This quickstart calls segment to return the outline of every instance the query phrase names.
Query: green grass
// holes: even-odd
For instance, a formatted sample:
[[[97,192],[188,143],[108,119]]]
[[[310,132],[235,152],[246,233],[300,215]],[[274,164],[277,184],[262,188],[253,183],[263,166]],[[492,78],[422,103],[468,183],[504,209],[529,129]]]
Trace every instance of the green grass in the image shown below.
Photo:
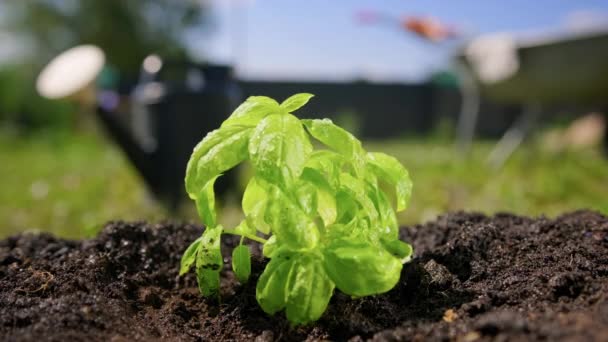
[[[169,218],[167,212],[147,193],[142,182],[118,149],[110,142],[96,135],[41,135],[23,138],[0,131],[0,237],[26,230],[49,231],[62,236],[75,238],[94,234],[106,221],[119,219],[134,220],[159,220]],[[409,170],[415,185],[410,208],[400,215],[400,222],[407,224],[417,223],[432,219],[443,212],[464,209],[489,213],[505,211],[528,215],[556,215],[563,212],[587,207],[608,213],[608,162],[595,150],[589,150],[556,154],[545,152],[534,144],[523,147],[499,171],[485,166],[485,159],[491,148],[491,143],[476,142],[470,157],[460,158],[450,143],[417,139],[405,141],[369,142],[364,145],[368,150],[388,152],[399,158]],[[238,222],[238,210],[232,205],[224,209],[223,220],[227,223]],[[195,218],[191,204],[187,202],[180,218]]]
[[[78,237],[92,235],[105,221],[117,219],[158,219],[166,217],[165,211],[146,192],[142,182],[118,149],[108,142],[97,136],[88,135],[68,136],[64,135],[40,136],[33,138],[20,138],[0,133],[0,182],[2,189],[0,193],[0,237],[26,230],[47,231],[66,237]]]
[[[406,142],[394,141],[365,145],[370,150],[381,150],[394,155],[402,161],[409,170],[414,186],[411,204],[407,211],[400,214],[400,222],[411,224],[429,220],[444,212],[464,209],[488,213],[507,212],[533,216],[542,215],[554,216],[567,211],[586,208],[608,213],[608,161],[595,149],[575,152],[549,153],[535,144],[522,146],[502,168],[497,170],[487,166],[485,161],[493,146],[493,142],[477,142],[474,146],[471,155],[465,158],[458,155],[451,144],[444,143]]]

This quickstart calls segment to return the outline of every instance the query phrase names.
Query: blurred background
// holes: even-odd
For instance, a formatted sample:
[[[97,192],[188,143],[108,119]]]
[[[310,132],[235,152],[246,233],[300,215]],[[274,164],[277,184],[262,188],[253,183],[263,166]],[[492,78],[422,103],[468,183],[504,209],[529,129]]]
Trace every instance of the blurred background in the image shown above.
[[[415,185],[410,207],[398,217],[402,224],[421,223],[447,211],[466,210],[552,216],[585,207],[608,214],[608,3],[599,0],[489,1],[388,0],[384,1],[176,0],[31,0],[0,2],[0,237],[23,231],[47,231],[67,237],[93,236],[108,220],[196,219],[195,208],[183,191],[184,168],[194,144],[218,125],[249,95],[267,95],[280,101],[296,92],[309,92],[317,96],[297,114],[303,117],[328,117],[362,138],[367,149],[395,154],[409,170]],[[226,174],[216,188],[221,195],[222,220],[227,226],[240,221],[239,196],[248,172],[247,167]],[[87,43],[100,65],[77,53],[80,60],[59,57],[60,67],[47,64],[66,50]],[[49,67],[51,74],[43,85],[37,76]]]

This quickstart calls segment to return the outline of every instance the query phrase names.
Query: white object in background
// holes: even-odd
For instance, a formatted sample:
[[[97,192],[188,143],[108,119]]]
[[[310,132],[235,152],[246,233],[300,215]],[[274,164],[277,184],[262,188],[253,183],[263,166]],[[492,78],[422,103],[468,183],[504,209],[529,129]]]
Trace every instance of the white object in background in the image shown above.
[[[92,45],[80,45],[65,51],[53,59],[43,70],[38,77],[36,84],[36,88],[39,94],[50,99],[57,99],[71,97],[91,86],[101,71],[105,63],[105,56],[102,50],[96,46]]]
[[[493,84],[509,78],[515,74],[519,68],[519,60],[517,54],[517,46],[513,37],[509,34],[503,33],[491,34],[482,36],[471,41],[466,48],[465,53],[466,57],[480,81],[487,84]]]

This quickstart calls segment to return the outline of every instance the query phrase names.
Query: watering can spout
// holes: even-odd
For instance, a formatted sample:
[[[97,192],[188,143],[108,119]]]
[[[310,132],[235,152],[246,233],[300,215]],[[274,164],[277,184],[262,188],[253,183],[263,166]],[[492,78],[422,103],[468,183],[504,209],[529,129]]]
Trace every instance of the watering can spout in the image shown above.
[[[118,119],[119,112],[109,110],[103,106],[99,105],[95,111],[100,121],[116,144],[117,143],[123,151],[128,159],[137,170],[144,180],[150,190],[154,191],[159,188],[160,181],[157,173],[153,172],[154,168],[154,154],[156,150],[148,150],[141,146],[132,134],[130,130],[125,127]],[[160,195],[155,193],[156,196]]]
[[[171,210],[175,210],[183,199],[187,198],[184,187],[185,168],[194,147],[206,133],[218,127],[240,100],[240,93],[230,67],[204,65],[181,61],[164,62],[159,56],[150,55],[143,61],[139,80],[129,93],[121,95],[113,90],[95,89],[96,81],[104,79],[105,62],[105,56],[99,48],[90,45],[73,48],[64,52],[51,61],[41,73],[37,82],[38,91],[43,96],[54,99],[67,98],[79,103],[87,112],[94,112],[109,135],[122,150],[143,179],[149,190]],[[228,172],[215,183],[215,191],[221,195],[236,185],[236,172]]]

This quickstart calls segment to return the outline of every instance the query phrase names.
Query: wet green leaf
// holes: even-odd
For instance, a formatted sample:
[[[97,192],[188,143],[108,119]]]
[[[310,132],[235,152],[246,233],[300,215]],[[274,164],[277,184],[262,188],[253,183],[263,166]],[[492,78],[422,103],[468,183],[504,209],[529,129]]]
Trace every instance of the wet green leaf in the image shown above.
[[[304,254],[297,258],[294,265],[291,270],[287,287],[288,290],[286,308],[286,315],[289,321],[293,324],[305,324],[319,319],[326,309],[330,299],[333,294],[334,284],[328,276],[324,269],[323,264],[320,258],[313,255],[308,255]]]
[[[196,255],[198,251],[202,238],[202,236],[192,242],[182,256],[180,265],[180,273],[179,271],[180,276],[188,272],[193,264],[195,263],[196,259]]]
[[[287,283],[292,269],[295,264],[294,254],[282,254],[273,257],[266,267],[259,279],[256,288],[256,298],[262,309],[269,314],[273,314],[285,308],[287,301]]]
[[[213,227],[217,225],[215,204],[214,184],[219,175],[213,178],[206,183],[196,197],[196,203],[197,211],[203,222],[207,226]]]
[[[369,197],[374,201],[374,204],[377,208],[379,215],[379,228],[381,231],[381,233],[385,238],[396,239],[398,238],[398,224],[396,215],[386,195],[378,187],[372,187],[374,188],[368,189],[369,193]]]
[[[244,235],[254,235],[257,233],[256,232],[255,228],[249,226],[247,219],[243,219],[234,229],[234,231],[239,234],[243,236]]]
[[[284,194],[280,188],[274,187],[269,194],[267,208],[265,214],[265,220],[271,227],[271,232],[277,236],[277,242],[283,245],[289,246],[294,249],[311,248],[315,246],[319,240],[319,231],[317,227],[311,219],[298,205],[292,198]]]
[[[249,226],[265,234],[270,234],[270,227],[264,220],[264,216],[268,195],[263,181],[253,177],[249,182],[245,190],[242,201],[242,205],[243,211],[247,219]]]
[[[365,184],[363,180],[356,178],[347,173],[342,173],[340,176],[340,189],[351,196],[361,207],[364,210],[359,213],[362,215],[369,218],[371,224],[375,224],[379,223],[377,210],[372,200],[366,191]]]
[[[367,154],[367,162],[370,166],[372,171],[376,174],[378,178],[390,184],[395,187],[395,191],[397,198],[397,210],[400,211],[406,209],[408,201],[411,196],[412,187],[412,183],[407,170],[403,166],[396,158],[382,153],[370,153]]]
[[[277,242],[276,235],[272,235],[263,246],[263,255],[268,258],[272,258],[274,254],[279,248],[279,246]]]
[[[350,161],[357,170],[362,168],[364,163],[364,151],[361,142],[350,133],[338,126],[328,119],[314,119],[312,120],[302,120],[302,121],[311,135],[324,144],[344,156]]]
[[[314,95],[307,93],[300,93],[292,96],[287,99],[281,103],[280,107],[290,113],[300,108],[306,104]]]
[[[332,194],[322,189],[318,189],[318,208],[317,210],[319,214],[323,221],[324,225],[329,225],[336,221],[337,213],[336,201]]]
[[[336,205],[337,217],[336,222],[342,224],[347,224],[354,220],[359,213],[359,206],[356,200],[352,194],[348,192],[339,190],[335,195],[336,199]]]
[[[265,117],[269,115],[284,112],[284,109],[280,108],[278,103],[274,99],[263,96],[250,96],[247,100],[240,105],[222,125],[222,127],[235,126],[245,126],[254,127]]]
[[[303,177],[307,178],[312,176],[316,178],[316,182],[318,182],[322,179],[333,189],[337,189],[339,182],[339,176],[345,161],[344,157],[330,150],[319,150],[312,153],[305,166],[305,172],[306,169],[315,171],[319,175],[309,175],[303,174]]]
[[[186,189],[191,199],[196,200],[201,193],[201,191],[211,179],[230,169],[248,158],[248,152],[247,148],[252,128],[232,127],[221,128],[210,133],[196,146],[188,163],[185,181],[186,185]]]
[[[295,195],[301,208],[305,214],[312,218],[316,215],[318,203],[317,188],[311,184],[304,182],[300,182],[295,190]]]
[[[202,236],[196,260],[196,270],[199,287],[204,296],[219,295],[220,278],[219,274],[223,265],[223,259],[221,253],[221,236],[223,229],[220,225],[216,227],[207,227]]]
[[[312,150],[312,146],[299,120],[291,114],[284,115],[271,115],[263,119],[253,132],[249,146],[249,153],[257,175],[269,182],[285,185],[290,183],[300,175],[305,164]]]

